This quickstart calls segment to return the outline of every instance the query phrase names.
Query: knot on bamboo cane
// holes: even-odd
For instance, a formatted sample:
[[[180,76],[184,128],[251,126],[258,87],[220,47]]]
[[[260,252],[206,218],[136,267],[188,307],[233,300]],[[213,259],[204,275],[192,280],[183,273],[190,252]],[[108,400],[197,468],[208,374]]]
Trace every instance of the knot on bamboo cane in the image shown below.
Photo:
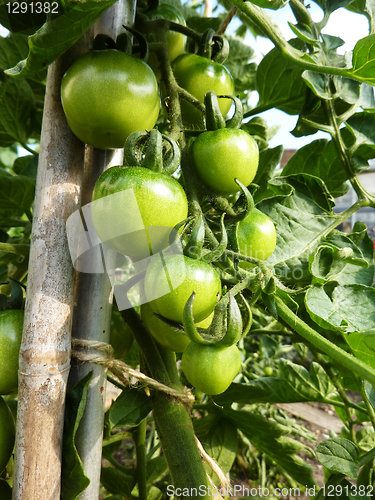
[[[135,385],[132,379],[142,383],[146,386],[163,392],[177,399],[190,409],[194,401],[194,397],[189,389],[185,388],[186,392],[184,393],[164,385],[139,371],[134,369],[122,361],[113,357],[113,349],[111,345],[103,342],[93,340],[81,339],[72,339],[72,356],[79,361],[102,365],[106,367],[117,380],[124,385],[131,386]],[[220,480],[220,488],[225,488],[226,492],[230,487],[230,483],[218,464],[214,459],[207,454],[197,436],[196,439],[197,447],[204,462],[206,462]],[[208,479],[212,487],[216,487],[209,475]],[[215,495],[215,500],[222,500],[221,494]],[[87,352],[94,349],[97,353]]]
[[[112,346],[106,343],[94,340],[78,339],[72,339],[72,345],[73,349],[72,354],[74,358],[82,362],[87,362],[100,365],[105,366],[119,382],[127,386],[135,386],[133,379],[144,384],[146,386],[163,392],[179,400],[183,404],[190,407],[194,401],[194,397],[188,389],[184,393],[163,384],[146,375],[138,370],[134,369],[122,361],[114,358]],[[88,352],[88,350],[95,350],[97,353]]]

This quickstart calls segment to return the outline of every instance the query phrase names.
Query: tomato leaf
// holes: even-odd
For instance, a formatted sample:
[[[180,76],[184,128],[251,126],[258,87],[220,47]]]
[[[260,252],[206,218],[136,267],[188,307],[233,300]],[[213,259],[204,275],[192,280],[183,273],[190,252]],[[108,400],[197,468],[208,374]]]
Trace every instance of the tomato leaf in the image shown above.
[[[129,468],[120,470],[111,467],[101,468],[101,474],[100,481],[107,491],[113,494],[120,494],[123,499],[125,494],[126,498],[131,498],[131,493],[133,489],[136,484],[136,470]]]
[[[222,417],[210,430],[208,434],[205,435],[202,443],[205,450],[209,455],[212,458],[218,463],[224,473],[227,474],[230,470],[236,457],[237,449],[237,428],[232,421]],[[215,481],[216,477],[211,468],[207,468],[207,472]]]
[[[357,471],[359,467],[360,450],[356,444],[346,439],[340,437],[336,437],[319,443],[316,452],[317,457],[322,464],[331,471],[343,474],[353,479],[357,479]]]
[[[24,176],[12,176],[1,176],[0,189],[0,215],[4,211],[8,212],[10,211],[16,215],[21,215],[27,211],[29,211],[34,198],[35,184],[35,180]]]
[[[343,170],[342,164],[338,156],[333,142],[325,139],[318,139],[298,149],[294,155],[290,159],[283,170],[283,175],[287,176],[291,174],[302,173],[306,173],[313,175],[322,179],[333,197],[338,197],[343,195],[349,190],[349,185],[346,181],[346,176]]]
[[[63,443],[62,464],[62,477],[61,500],[74,500],[86,489],[90,482],[89,478],[85,475],[82,464],[75,445],[75,438],[77,430],[85,409],[86,403],[87,390],[92,376],[92,372],[90,372],[82,379],[67,393],[65,407]]]
[[[301,443],[285,435],[287,432],[284,427],[272,421],[267,420],[262,416],[244,410],[240,411],[229,409],[221,409],[221,413],[232,421],[237,427],[251,442],[258,449],[264,453],[281,467],[294,479],[304,485],[309,486],[313,486],[316,484],[313,476],[313,468],[297,455],[304,447]]]
[[[27,36],[22,34],[16,34],[12,33],[9,37],[5,38],[0,38],[0,71],[3,71],[8,68],[16,64],[20,60],[26,57],[28,53],[28,49]]]
[[[304,104],[306,91],[306,86],[301,76],[302,70],[291,64],[283,57],[277,48],[274,48],[264,57],[258,67],[256,75],[256,85],[259,95],[260,105],[268,109],[275,107],[291,115],[299,114]]]
[[[29,84],[25,81],[15,81],[9,78],[4,84],[0,86],[0,146],[10,146],[17,141],[22,144],[26,143],[32,132],[33,128],[31,120],[35,110],[35,102],[33,94]]]
[[[339,285],[334,288],[330,297],[326,290],[320,285],[314,286],[307,291],[305,299],[306,307],[312,319],[318,324],[324,328],[337,329],[343,329],[348,332],[363,331],[375,328],[375,288],[357,284],[351,285]]]
[[[292,403],[308,401],[322,402],[334,397],[335,393],[335,389],[331,383],[323,369],[316,363],[312,363],[309,372],[303,367],[280,358],[279,371],[279,377],[260,377],[254,380],[249,381],[245,384],[232,384],[229,389],[222,394],[214,397],[215,402],[220,405],[229,405],[233,402],[240,404],[250,404],[266,402],[275,404],[280,403]]]
[[[352,68],[347,71],[347,76],[356,78],[358,80],[371,85],[375,85],[375,34],[372,34],[359,40],[354,47],[352,59]]]
[[[375,368],[375,329],[366,331],[358,332],[349,333],[351,334],[345,336],[345,338],[352,351],[357,358],[363,361],[371,367]]]
[[[30,77],[43,69],[54,61],[76,42],[104,12],[109,7],[117,0],[83,0],[75,2],[69,2],[69,9],[64,7],[65,13],[47,22],[33,35],[28,38],[29,52],[28,56],[13,67],[7,70],[6,74],[18,78]]]
[[[109,411],[109,421],[112,428],[122,427],[124,426],[135,427],[147,416],[152,409],[152,399],[143,392],[139,390],[127,387],[113,403]]]

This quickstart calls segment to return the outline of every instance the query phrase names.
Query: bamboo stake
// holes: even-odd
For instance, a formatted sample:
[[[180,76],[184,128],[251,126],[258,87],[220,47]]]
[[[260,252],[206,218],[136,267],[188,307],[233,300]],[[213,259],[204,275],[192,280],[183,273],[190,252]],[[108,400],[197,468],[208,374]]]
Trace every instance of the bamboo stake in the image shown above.
[[[79,497],[80,500],[97,500],[99,496],[105,397],[106,377],[106,367],[95,364],[86,363],[84,364],[73,364],[69,380],[69,386],[73,385],[86,375],[89,371],[93,372],[87,394],[86,408],[76,436],[76,445],[86,474],[90,480],[90,484]],[[79,273],[77,277],[77,284],[75,294],[77,299],[73,320],[72,337],[80,339],[96,340],[109,343],[110,323],[112,304],[112,294],[111,285],[107,274],[93,274]],[[95,183],[100,174],[107,168],[115,164],[122,164],[122,150],[112,151],[103,151],[88,147],[86,153],[82,203],[83,206],[91,201],[92,191]],[[133,0],[121,0],[108,9],[95,25],[95,34],[102,33],[106,34],[113,38],[123,31],[122,24],[134,24],[135,6]],[[106,261],[108,265],[108,258],[116,259],[113,251],[113,255],[107,256]],[[98,266],[101,267],[101,259],[98,255]]]
[[[28,282],[23,339],[20,351],[19,380],[19,394],[13,492],[13,500],[56,500],[60,499],[61,453],[65,393],[70,364],[70,336],[73,305],[74,275],[66,237],[66,220],[79,206],[80,200],[84,153],[84,146],[69,129],[60,103],[60,85],[63,74],[73,61],[87,50],[87,37],[83,37],[79,43],[50,66],[48,72],[35,202],[30,254]]]

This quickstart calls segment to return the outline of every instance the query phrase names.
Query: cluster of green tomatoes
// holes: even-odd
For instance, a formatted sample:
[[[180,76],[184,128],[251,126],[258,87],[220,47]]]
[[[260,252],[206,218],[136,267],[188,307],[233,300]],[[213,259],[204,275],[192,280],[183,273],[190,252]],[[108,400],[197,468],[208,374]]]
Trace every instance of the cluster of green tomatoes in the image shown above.
[[[140,310],[142,322],[159,344],[175,352],[182,352],[182,368],[189,382],[199,390],[208,394],[217,394],[226,390],[241,367],[241,356],[237,344],[243,335],[244,326],[237,300],[222,285],[220,267],[207,249],[205,236],[209,219],[192,208],[192,185],[199,199],[239,197],[240,188],[246,191],[256,175],[259,159],[257,142],[240,127],[242,122],[242,106],[234,96],[234,83],[229,71],[223,64],[198,53],[184,53],[184,35],[171,30],[166,37],[173,75],[179,86],[207,106],[205,115],[189,100],[180,99],[182,122],[186,129],[194,130],[188,148],[189,170],[180,169],[180,150],[175,142],[155,129],[161,108],[159,88],[160,69],[155,54],[151,54],[150,64],[114,47],[91,51],[77,60],[63,76],[61,92],[63,108],[69,125],[78,138],[92,147],[102,149],[124,148],[124,165],[109,168],[98,179],[93,192],[92,217],[96,232],[105,245],[135,261],[150,258],[144,280],[145,301]],[[256,208],[248,208],[231,226],[232,247],[238,254],[264,261],[273,253],[276,243],[276,232],[272,221]],[[184,27],[184,20],[176,9],[168,5],[160,5],[157,10],[147,14],[149,19],[166,18]],[[184,246],[183,255],[168,253],[173,227]],[[136,220],[140,213],[145,231],[129,232],[129,221]],[[255,265],[245,260],[238,265],[245,276]],[[128,190],[135,195],[138,213],[129,205]],[[234,117],[225,119],[234,102]],[[163,260],[152,257],[163,251]],[[252,315],[249,309],[246,323]]]

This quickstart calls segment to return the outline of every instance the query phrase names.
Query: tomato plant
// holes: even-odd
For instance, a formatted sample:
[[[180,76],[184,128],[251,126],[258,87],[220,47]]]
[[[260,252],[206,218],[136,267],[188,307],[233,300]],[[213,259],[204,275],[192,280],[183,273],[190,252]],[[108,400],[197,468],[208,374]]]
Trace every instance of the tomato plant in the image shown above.
[[[4,311],[0,311],[0,394],[4,395],[17,391],[18,381],[18,359],[22,335],[24,312],[20,310],[8,310]]]
[[[184,190],[176,180],[161,173],[152,171],[141,167],[112,167],[104,172],[97,181],[93,194],[92,213],[93,222],[97,233],[102,241],[109,247],[119,252],[140,260],[168,246],[171,229],[179,222],[187,217],[187,200]],[[98,200],[103,200],[99,204]]]
[[[183,354],[182,359],[182,368],[189,382],[200,391],[210,395],[216,395],[225,391],[239,371],[241,366],[241,355],[239,350],[236,345],[228,346],[203,345],[192,342],[188,345]]]
[[[227,195],[238,192],[239,188],[235,181],[237,178],[243,185],[247,186],[252,182],[256,174],[258,166],[259,158],[258,146],[254,139],[243,130],[222,128],[214,131],[208,131],[201,134],[194,140],[189,150],[190,157],[195,170],[199,178],[209,187],[218,193]]]
[[[234,93],[234,84],[232,76],[226,67],[222,64],[196,54],[187,53],[181,55],[174,60],[172,64],[173,73],[179,85],[189,92],[203,103],[205,95],[209,91],[213,91],[217,94],[228,94],[230,95]],[[182,116],[185,122],[190,125],[199,125],[203,123],[202,113],[198,110],[189,102],[182,100],[181,105]],[[231,102],[223,99],[219,104],[223,116],[226,116],[231,106]]]
[[[182,323],[185,304],[193,292],[196,292],[193,309],[194,318],[196,322],[202,321],[211,314],[219,298],[221,291],[221,283],[219,275],[215,268],[204,262],[179,255],[165,256],[165,265],[158,259],[152,260],[146,271],[145,284],[146,295],[151,299],[150,305],[153,311],[169,319]]]
[[[147,15],[149,19],[166,19],[178,23],[184,27],[186,24],[184,18],[178,8],[173,5],[167,4],[159,4],[157,8],[148,12]],[[167,43],[169,58],[171,62],[179,56],[184,51],[185,41],[185,36],[181,33],[172,31],[168,31],[166,39]],[[161,78],[160,71],[158,68],[158,64],[156,56],[152,53],[149,53],[149,58],[147,62],[159,79]]]
[[[62,80],[61,97],[64,110],[69,125],[78,138],[85,143],[97,148],[106,149],[120,148],[124,146],[126,138],[133,132],[152,128],[155,124],[160,110],[160,101],[156,79],[150,67],[141,60],[130,56],[118,50],[100,50],[89,52],[77,60],[69,69]]]
[[[15,429],[13,417],[8,407],[3,398],[0,397],[0,471],[2,472],[6,466],[11,456],[13,449],[15,437]],[[3,488],[6,490],[6,487]]]
[[[168,21],[170,8],[141,0],[135,5],[118,0],[64,2],[62,11],[42,19],[38,26],[13,2],[0,4],[0,21],[10,32],[0,31],[0,316],[16,312],[10,283],[19,281],[28,291],[18,397],[7,408],[18,406],[14,474],[11,460],[0,475],[13,487],[13,497],[42,498],[56,494],[65,500],[77,498],[164,498],[213,499],[211,486],[228,477],[233,486],[255,487],[266,498],[306,495],[317,498],[370,496],[374,483],[375,428],[374,401],[375,263],[374,259],[375,193],[371,172],[375,160],[374,34],[375,16],[370,2],[318,2],[322,17],[316,22],[313,2],[270,0],[214,2],[209,16],[210,1],[173,1],[187,20]],[[295,403],[330,406],[336,422],[318,445],[310,431],[284,409]],[[106,344],[113,297],[135,340],[123,363],[110,358]],[[16,391],[17,355],[7,354],[13,344],[1,341],[6,328],[0,328],[0,386],[13,380],[3,392]],[[348,31],[334,37],[330,22],[342,14],[364,21],[350,50],[345,53]],[[111,253],[97,243],[91,222],[102,240],[114,251],[129,256],[120,270],[111,265]],[[149,66],[136,57],[145,50],[140,33],[148,40],[160,83]],[[106,373],[119,392],[116,402],[105,396]],[[223,475],[208,469],[202,448],[221,467]],[[132,47],[125,47],[124,18],[132,34]],[[91,41],[95,32],[108,48],[101,51]],[[117,166],[121,152],[100,150],[124,147],[124,166]],[[295,39],[284,39],[284,15]],[[275,46],[266,55],[262,46],[264,37]],[[318,461],[325,471],[324,477],[313,473]],[[4,425],[0,425],[0,459],[5,448],[2,443]],[[81,141],[67,133],[68,122]],[[159,82],[164,108],[160,114]],[[278,486],[294,489],[285,495]],[[87,205],[96,182],[91,208]],[[187,53],[181,54],[183,36]],[[177,246],[183,255],[171,254]],[[238,496],[250,496],[244,488]]]

